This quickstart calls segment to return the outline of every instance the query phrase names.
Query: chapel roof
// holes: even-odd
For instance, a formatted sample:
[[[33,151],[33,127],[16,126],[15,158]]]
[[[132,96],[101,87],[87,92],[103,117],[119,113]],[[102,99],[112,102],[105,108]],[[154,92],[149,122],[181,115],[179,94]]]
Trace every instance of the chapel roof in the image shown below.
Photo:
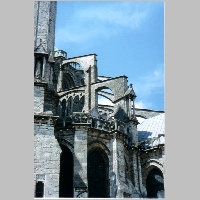
[[[138,142],[139,142],[152,139],[155,138],[159,138],[159,144],[163,144],[164,143],[165,133],[165,113],[162,113],[158,115],[144,120],[141,124],[138,125]]]

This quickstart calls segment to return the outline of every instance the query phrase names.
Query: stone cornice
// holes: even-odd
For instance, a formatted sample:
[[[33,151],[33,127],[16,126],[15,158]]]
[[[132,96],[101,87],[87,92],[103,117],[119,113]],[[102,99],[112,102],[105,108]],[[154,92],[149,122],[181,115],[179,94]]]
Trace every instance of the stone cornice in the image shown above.
[[[59,117],[60,116],[56,116],[41,114],[34,114],[34,123],[37,124],[37,123],[40,124],[54,124],[54,126],[56,122]]]
[[[34,82],[34,86],[39,86],[46,87],[47,86],[47,82],[45,82],[41,80],[35,79]]]

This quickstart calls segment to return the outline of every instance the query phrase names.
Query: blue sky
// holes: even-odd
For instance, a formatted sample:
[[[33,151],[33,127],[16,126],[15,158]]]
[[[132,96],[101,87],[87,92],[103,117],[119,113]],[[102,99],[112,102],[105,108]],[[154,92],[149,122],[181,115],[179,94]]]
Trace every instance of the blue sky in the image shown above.
[[[114,77],[122,75],[128,76],[128,84],[132,83],[135,92],[137,96],[136,101],[136,107],[157,110],[164,110],[164,2],[90,2],[58,2],[57,7],[56,32],[55,48],[63,50],[67,52],[68,57],[71,57],[93,53],[97,54],[98,75],[109,76]]]

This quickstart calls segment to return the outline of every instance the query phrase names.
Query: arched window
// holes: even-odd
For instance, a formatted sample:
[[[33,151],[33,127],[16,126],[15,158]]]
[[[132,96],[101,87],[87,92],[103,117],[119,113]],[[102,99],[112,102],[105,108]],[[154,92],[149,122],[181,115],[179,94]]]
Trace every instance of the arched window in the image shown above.
[[[62,89],[65,90],[70,89],[74,87],[75,87],[75,83],[74,83],[73,79],[69,73],[65,73],[63,74],[62,85]]]
[[[87,167],[88,179],[88,197],[98,198],[102,198],[109,197],[109,191],[108,164],[108,160],[107,156],[104,151],[99,149],[95,149],[88,152],[88,163]]]
[[[146,180],[147,197],[150,198],[164,198],[164,180],[162,172],[157,168],[153,168],[149,173]]]

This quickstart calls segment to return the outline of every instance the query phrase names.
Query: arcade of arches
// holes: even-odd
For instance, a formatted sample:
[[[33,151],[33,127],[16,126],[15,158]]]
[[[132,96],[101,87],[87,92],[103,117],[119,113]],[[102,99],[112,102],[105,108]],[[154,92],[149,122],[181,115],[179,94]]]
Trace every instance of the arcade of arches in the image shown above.
[[[110,193],[109,189],[110,185],[109,180],[109,161],[107,156],[105,152],[100,148],[94,148],[88,151],[87,166],[88,188],[88,198],[105,198],[110,197]],[[61,145],[62,151],[60,157],[60,164],[59,187],[59,197],[61,198],[74,197],[73,178],[73,171],[74,166],[73,155],[71,151],[65,145]],[[147,198],[164,198],[164,180],[162,172],[157,167],[153,167],[149,172],[146,179]],[[36,186],[36,197],[43,197],[44,188],[44,184],[42,182],[38,182]]]
[[[88,182],[88,197],[100,198],[104,198],[109,197],[109,177],[108,173],[109,171],[108,164],[109,164],[107,156],[101,149],[97,148],[93,149],[88,152],[87,170]],[[59,198],[73,197],[73,172],[74,168],[73,161],[73,156],[71,152],[66,146],[62,145],[62,152],[60,158],[60,165],[59,186]],[[37,192],[38,196],[35,197],[41,197],[40,193],[42,192]],[[37,190],[41,191],[41,189]]]

